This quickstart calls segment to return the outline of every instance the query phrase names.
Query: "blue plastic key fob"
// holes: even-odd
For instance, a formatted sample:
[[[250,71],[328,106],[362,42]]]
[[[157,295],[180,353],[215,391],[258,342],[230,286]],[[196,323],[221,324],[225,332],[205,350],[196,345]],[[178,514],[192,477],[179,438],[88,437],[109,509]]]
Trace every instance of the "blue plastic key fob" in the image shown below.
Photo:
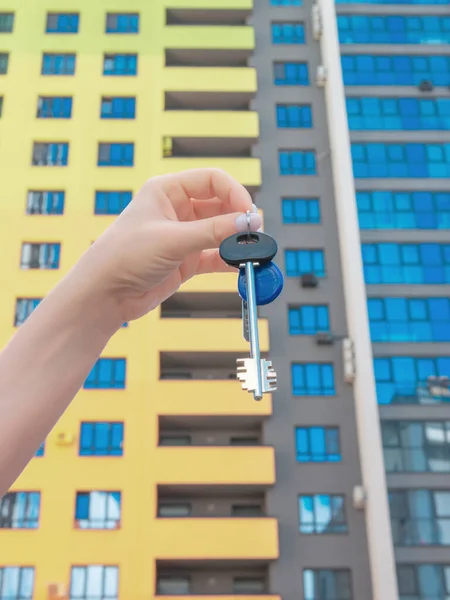
[[[270,304],[280,295],[283,289],[284,281],[283,274],[277,265],[272,262],[268,262],[258,267],[255,267],[255,281],[256,303],[259,306]],[[238,293],[243,301],[247,302],[245,269],[241,268],[239,271],[238,284]]]

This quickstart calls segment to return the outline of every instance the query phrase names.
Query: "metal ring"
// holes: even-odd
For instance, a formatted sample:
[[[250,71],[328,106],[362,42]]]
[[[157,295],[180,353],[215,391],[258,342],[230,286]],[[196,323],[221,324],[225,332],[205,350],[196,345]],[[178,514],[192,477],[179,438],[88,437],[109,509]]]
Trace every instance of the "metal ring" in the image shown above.
[[[251,229],[251,211],[249,210],[246,211],[247,227],[247,231],[248,239],[250,239]]]

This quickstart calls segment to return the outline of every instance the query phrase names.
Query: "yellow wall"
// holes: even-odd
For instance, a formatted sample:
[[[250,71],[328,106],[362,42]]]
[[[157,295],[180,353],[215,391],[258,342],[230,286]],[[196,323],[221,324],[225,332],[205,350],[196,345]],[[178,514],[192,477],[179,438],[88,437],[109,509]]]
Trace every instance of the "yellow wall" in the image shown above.
[[[214,165],[228,170],[246,184],[258,185],[261,177],[258,159],[162,159],[161,140],[165,135],[220,135],[255,137],[259,134],[255,114],[222,113],[219,118],[203,113],[163,113],[163,90],[249,91],[257,88],[253,69],[165,69],[164,44],[174,42],[175,29],[166,35],[165,7],[249,8],[252,0],[57,0],[0,0],[0,11],[15,11],[14,33],[0,35],[0,51],[10,52],[9,73],[0,77],[0,95],[4,97],[3,115],[0,121],[0,249],[3,257],[0,286],[0,344],[4,345],[14,332],[13,322],[16,297],[39,297],[45,295],[113,218],[93,215],[94,190],[136,189],[150,176],[199,165]],[[154,561],[158,554],[190,558],[256,557],[275,558],[278,550],[276,524],[273,520],[186,520],[163,523],[156,520],[156,478],[172,480],[187,478],[172,459],[157,448],[157,415],[180,412],[184,414],[270,414],[270,398],[258,404],[234,382],[159,382],[159,347],[172,350],[222,350],[247,352],[238,323],[225,327],[219,322],[161,321],[157,311],[115,334],[103,355],[127,358],[127,390],[107,391],[82,391],[47,440],[45,458],[35,458],[12,489],[42,491],[39,530],[0,530],[0,565],[35,566],[35,600],[46,599],[49,583],[68,583],[72,564],[119,564],[120,598],[132,600],[147,599],[154,595]],[[191,462],[191,479],[209,484],[217,464],[224,464],[225,476],[231,483],[257,479],[266,485],[274,482],[274,461],[271,449],[199,449],[204,458]],[[76,490],[122,490],[122,528],[117,531],[74,531],[73,522]],[[124,456],[120,458],[79,458],[77,437],[80,420],[125,420]],[[20,271],[21,242],[62,242],[60,271]],[[28,189],[62,189],[67,192],[64,216],[25,216],[25,202]],[[97,142],[135,142],[135,166],[131,168],[97,168]],[[70,143],[69,167],[31,167],[32,141],[64,141]],[[73,113],[71,121],[36,120],[37,95],[73,95]],[[101,121],[99,115],[101,96],[137,96],[137,119],[133,121]],[[75,77],[40,76],[42,51],[75,51],[78,57]],[[103,52],[138,52],[138,76],[134,77],[102,77]],[[59,12],[80,11],[80,32],[76,35],[45,35],[45,13],[56,8]],[[139,35],[105,35],[105,11],[140,12]],[[213,276],[188,283],[186,290],[235,289],[235,276]],[[221,34],[231,47],[247,47],[253,43],[253,32],[243,27],[236,38]],[[213,27],[202,28],[201,47],[218,47]],[[195,48],[198,31],[185,27],[182,43]],[[63,431],[75,435],[74,445],[57,446],[56,435]],[[262,324],[261,345],[268,348],[268,328]],[[233,540],[241,536],[238,546]]]

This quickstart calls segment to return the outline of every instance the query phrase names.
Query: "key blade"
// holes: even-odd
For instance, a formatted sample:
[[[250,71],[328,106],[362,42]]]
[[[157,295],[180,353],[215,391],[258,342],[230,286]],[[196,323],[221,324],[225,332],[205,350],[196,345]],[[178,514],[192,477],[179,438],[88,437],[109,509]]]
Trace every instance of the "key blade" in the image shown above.
[[[250,342],[249,321],[248,308],[246,302],[242,301],[242,314],[243,332],[243,336],[245,340],[245,341]]]

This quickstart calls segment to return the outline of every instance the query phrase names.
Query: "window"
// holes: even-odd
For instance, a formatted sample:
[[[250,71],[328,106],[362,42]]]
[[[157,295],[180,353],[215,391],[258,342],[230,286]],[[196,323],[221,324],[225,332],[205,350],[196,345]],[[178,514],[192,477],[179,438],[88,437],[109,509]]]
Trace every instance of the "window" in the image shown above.
[[[10,33],[13,31],[14,21],[14,13],[0,12],[0,33]]]
[[[450,545],[450,491],[423,489],[415,489],[413,490],[390,490],[388,495],[389,500],[392,533],[395,546],[418,546],[441,545],[446,546]]]
[[[296,396],[319,396],[324,395],[326,396],[335,395],[334,373],[332,364],[326,363],[293,363],[291,368],[292,382],[292,393]]]
[[[279,150],[279,167],[280,175],[316,175],[316,160],[314,151],[302,150]]]
[[[139,33],[139,15],[134,13],[108,13],[106,19],[106,33]]]
[[[9,55],[6,53],[0,53],[0,75],[6,75],[8,70]]]
[[[278,104],[276,107],[277,127],[282,128],[312,128],[312,111],[310,105],[298,105]]]
[[[62,215],[64,211],[65,197],[65,191],[29,191],[27,196],[26,215]]]
[[[367,284],[439,284],[450,283],[450,244],[425,243],[415,244],[380,243],[376,244],[362,244],[362,252],[365,280]]]
[[[296,307],[289,307],[288,311],[289,333],[292,335],[314,335],[318,332],[326,332],[330,330],[329,319],[329,313],[328,306],[324,305],[301,305]]]
[[[47,33],[63,33],[67,34],[78,33],[79,25],[79,15],[74,13],[63,13],[59,14],[55,13],[48,13],[47,17],[46,30]]]
[[[450,99],[444,98],[409,98],[405,97],[393,98],[362,97],[358,98],[348,96],[346,100],[349,128],[353,130],[392,130],[399,131],[406,130],[410,131],[419,130],[450,130]]]
[[[121,492],[96,491],[90,492],[77,492],[76,496],[75,519],[77,528],[84,529],[116,529],[120,526],[121,514]]]
[[[32,156],[32,165],[37,166],[67,166],[69,155],[69,144],[57,142],[51,143],[42,143],[34,142]]]
[[[103,75],[122,75],[131,76],[137,74],[137,54],[106,54],[104,57],[104,62]]]
[[[3,104],[4,100],[2,96],[0,96],[0,117],[2,116],[3,108]]]
[[[84,384],[84,389],[125,389],[126,371],[126,359],[122,358],[99,358],[89,374]]]
[[[158,504],[158,517],[163,518],[183,518],[191,516],[191,505],[188,503],[167,503],[163,502]]]
[[[282,218],[284,224],[317,224],[321,222],[319,199],[289,198],[282,198]]]
[[[134,143],[100,143],[98,149],[98,166],[117,166],[130,167],[134,165]]]
[[[159,446],[187,446],[191,444],[191,437],[188,435],[182,436],[184,435],[167,435],[161,434],[159,438]]]
[[[38,118],[51,118],[70,119],[72,115],[72,97],[39,97],[37,115]]]
[[[339,428],[335,427],[296,427],[295,432],[296,458],[297,462],[340,462],[341,459]]]
[[[382,434],[385,466],[387,473],[398,472],[431,472],[446,473],[450,472],[450,421],[382,421]]]
[[[40,457],[44,456],[45,452],[45,442],[43,442],[39,447],[35,454],[35,457]]]
[[[57,54],[45,53],[43,56],[41,74],[46,75],[75,75],[76,59],[75,54]]]
[[[95,198],[95,215],[116,215],[121,213],[132,200],[132,191],[97,191]]]
[[[134,119],[135,115],[136,99],[133,97],[103,97],[101,103],[101,119]]]
[[[157,595],[167,595],[171,596],[184,595],[190,594],[190,581],[189,577],[166,575],[159,575],[157,579],[156,591]]]
[[[80,437],[79,456],[123,456],[124,426],[122,422],[82,422],[80,429]]]
[[[71,571],[70,594],[70,600],[118,600],[118,567],[114,566],[92,565],[88,566],[74,566]]]
[[[273,6],[302,6],[303,4],[302,0],[270,0],[270,4]]]
[[[235,518],[257,518],[263,516],[263,509],[261,504],[234,504],[231,508],[231,516]]]
[[[387,297],[385,298],[368,298],[368,307],[371,338],[373,342],[441,342],[450,341],[450,298],[437,297],[433,298],[415,298]]]
[[[34,568],[30,567],[9,566],[7,567],[0,567],[0,600],[33,600],[34,576]]]
[[[358,85],[376,85],[417,86],[424,80],[430,80],[436,86],[447,86],[450,74],[450,56],[438,55],[431,56],[425,55],[408,56],[404,55],[341,55],[344,82],[345,86]]]
[[[15,319],[14,324],[17,327],[23,324],[25,321],[38,305],[41,301],[41,298],[17,298],[16,301]]]
[[[9,492],[0,499],[0,528],[7,529],[34,529],[38,527],[39,522],[40,500],[40,492]]]
[[[450,565],[442,564],[422,564],[397,564],[397,578],[400,597],[400,600],[438,600],[450,596]]]
[[[353,598],[351,587],[351,578],[349,570],[339,569],[308,569],[303,571],[303,584],[304,600],[352,600]]]
[[[436,404],[450,401],[450,391],[448,383],[441,382],[438,378],[450,375],[450,357],[424,357],[397,356],[393,357],[378,357],[374,359],[374,366],[378,403],[382,405],[389,404]]]
[[[239,595],[249,596],[250,595],[258,595],[266,593],[266,584],[264,578],[260,577],[245,578],[241,577],[234,577],[233,580],[233,589],[232,594]]]
[[[299,516],[299,532],[305,534],[325,534],[346,533],[348,530],[345,513],[345,505],[344,496],[340,495],[320,494],[310,495],[299,496],[298,502]]]
[[[358,178],[450,178],[450,144],[429,144],[417,143],[395,144],[373,143],[360,143],[351,145],[354,176]]]
[[[450,40],[450,18],[442,16],[384,16],[338,15],[337,19],[340,44],[448,44]]]
[[[450,192],[406,191],[381,191],[357,192],[356,197],[358,210],[360,229],[450,229]]]
[[[309,86],[308,64],[304,62],[276,62],[274,65],[274,84],[282,86],[289,85]]]
[[[303,23],[283,23],[277,22],[271,24],[272,38],[272,44],[305,44],[305,31]]]
[[[318,277],[325,277],[326,271],[325,266],[324,251],[322,250],[298,249],[300,250],[285,250],[285,268],[287,276],[300,276],[304,274],[313,273]]]
[[[20,265],[22,269],[58,269],[60,262],[60,243],[23,243],[22,246],[21,259],[21,263]]]

